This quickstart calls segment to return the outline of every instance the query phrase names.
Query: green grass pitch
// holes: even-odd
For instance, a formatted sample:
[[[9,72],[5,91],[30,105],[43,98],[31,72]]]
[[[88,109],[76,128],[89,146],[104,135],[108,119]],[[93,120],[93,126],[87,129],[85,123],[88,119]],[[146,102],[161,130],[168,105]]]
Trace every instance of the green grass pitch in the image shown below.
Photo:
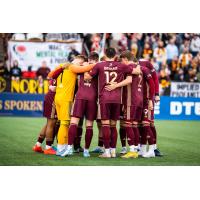
[[[41,118],[31,118],[9,117],[0,117],[0,165],[7,166],[48,166],[66,166],[70,165],[77,166],[116,166],[154,166],[167,165],[178,166],[182,165],[187,166],[196,165],[200,165],[200,121],[156,121],[156,125],[158,132],[158,143],[160,150],[166,155],[161,158],[154,158],[146,159],[142,158],[136,159],[123,159],[119,157],[115,159],[99,159],[97,154],[91,154],[91,158],[83,158],[82,154],[76,154],[71,157],[62,158],[57,156],[45,155],[33,152],[32,147],[36,141],[38,133],[45,122],[45,119]],[[97,129],[95,123],[94,132],[94,137],[92,141],[91,150],[97,145]],[[119,138],[118,141],[117,152],[119,152],[121,148]],[[82,138],[82,143],[85,141]]]

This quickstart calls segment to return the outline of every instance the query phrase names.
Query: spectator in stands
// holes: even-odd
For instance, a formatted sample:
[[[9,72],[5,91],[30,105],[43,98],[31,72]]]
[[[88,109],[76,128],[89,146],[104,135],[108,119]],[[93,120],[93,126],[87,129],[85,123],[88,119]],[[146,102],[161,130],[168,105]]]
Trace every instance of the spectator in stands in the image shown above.
[[[0,77],[4,77],[4,78],[8,76],[9,74],[9,73],[6,66],[5,66],[3,62],[0,62]]]
[[[179,82],[183,82],[184,80],[184,72],[182,68],[181,68],[177,70],[176,69],[173,80]]]
[[[149,43],[150,42],[145,42],[143,51],[142,56],[143,58],[150,59],[152,57],[153,53],[153,51]]]
[[[37,69],[39,70],[36,71],[36,76],[39,78],[46,79],[47,76],[50,71],[51,71],[49,67],[47,67],[47,65],[46,61],[43,61],[41,67]]]
[[[189,68],[188,72],[185,76],[185,81],[188,82],[198,82],[197,74],[197,70],[192,68],[193,67]]]
[[[158,43],[158,47],[155,48],[153,53],[153,57],[155,58],[157,63],[159,67],[159,71],[160,70],[163,63],[165,65],[166,64],[167,56],[167,52],[165,47],[164,46],[164,42],[161,40],[159,40]]]
[[[189,54],[189,49],[190,48],[186,47],[183,49],[183,53],[181,53],[179,57],[179,61],[180,67],[185,68],[183,67],[188,67],[191,63],[192,58],[192,54],[190,52]]]
[[[197,52],[200,52],[200,39],[198,34],[194,34],[194,35],[191,41],[190,47],[192,55],[195,56],[199,53]]]
[[[100,50],[100,43],[101,39],[100,34],[93,34],[92,38],[91,39],[92,41],[91,52],[96,51],[94,52],[99,52]]]
[[[23,72],[23,73],[22,77],[25,78],[33,79],[36,78],[36,74],[33,70],[32,72],[32,66],[28,66],[28,70]]]
[[[169,65],[174,57],[178,57],[178,52],[179,54],[177,46],[176,47],[175,42],[176,38],[172,36],[169,41],[169,43],[166,47],[167,55],[167,62]]]
[[[14,60],[13,65],[11,68],[10,72],[10,76],[12,80],[19,81],[19,79],[20,79],[22,74],[21,69],[19,66],[18,61],[16,60]]]
[[[121,34],[121,37],[119,41],[118,42],[118,48],[119,52],[121,52],[127,50],[128,46],[128,42],[127,35],[125,34]]]
[[[79,54],[78,50],[77,52],[74,46],[72,46],[70,47],[71,51],[69,53],[68,57],[68,61],[71,62],[72,62],[77,55],[79,55]]]
[[[159,81],[161,86],[160,91],[161,94],[163,94],[168,87],[169,89],[170,84],[169,71],[167,67],[166,66],[162,66],[162,69],[160,70],[159,77]]]

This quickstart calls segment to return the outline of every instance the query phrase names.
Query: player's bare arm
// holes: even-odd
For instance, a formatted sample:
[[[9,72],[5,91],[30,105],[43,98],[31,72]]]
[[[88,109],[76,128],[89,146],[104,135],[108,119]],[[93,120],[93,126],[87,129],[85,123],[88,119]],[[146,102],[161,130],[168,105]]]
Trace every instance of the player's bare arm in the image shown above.
[[[131,82],[132,84],[132,76],[127,76],[127,78],[122,81],[118,83],[114,82],[112,82],[108,85],[106,85],[105,89],[109,91],[111,91],[117,88],[125,86],[130,84]]]
[[[85,72],[84,75],[84,80],[91,80],[92,78],[92,76],[87,72]]]

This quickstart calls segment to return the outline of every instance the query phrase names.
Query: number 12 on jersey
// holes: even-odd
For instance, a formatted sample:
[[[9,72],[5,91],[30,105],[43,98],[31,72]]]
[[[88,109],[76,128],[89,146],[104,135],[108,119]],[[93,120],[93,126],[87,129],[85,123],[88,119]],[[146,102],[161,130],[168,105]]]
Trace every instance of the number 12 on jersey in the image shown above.
[[[115,82],[115,81],[117,77],[117,73],[115,72],[113,72],[105,71],[106,79],[106,83],[111,83]]]

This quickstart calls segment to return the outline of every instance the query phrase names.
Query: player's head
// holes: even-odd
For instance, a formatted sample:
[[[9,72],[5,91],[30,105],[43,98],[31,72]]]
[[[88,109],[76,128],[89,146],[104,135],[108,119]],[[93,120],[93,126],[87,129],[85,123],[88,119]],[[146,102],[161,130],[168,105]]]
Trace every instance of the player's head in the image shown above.
[[[107,48],[105,52],[105,56],[106,54],[107,59],[115,60],[116,55],[116,51],[115,48],[109,47],[111,48]]]
[[[99,57],[98,53],[94,52],[91,52],[91,53],[88,58],[88,62],[91,64],[97,63],[99,61]]]
[[[123,51],[120,56],[121,61],[123,64],[136,63],[137,61],[136,57],[130,52],[132,51],[127,50],[125,51]]]
[[[80,55],[76,56],[72,63],[75,64],[79,65],[83,65],[84,62],[87,62],[87,57],[83,55]]]

